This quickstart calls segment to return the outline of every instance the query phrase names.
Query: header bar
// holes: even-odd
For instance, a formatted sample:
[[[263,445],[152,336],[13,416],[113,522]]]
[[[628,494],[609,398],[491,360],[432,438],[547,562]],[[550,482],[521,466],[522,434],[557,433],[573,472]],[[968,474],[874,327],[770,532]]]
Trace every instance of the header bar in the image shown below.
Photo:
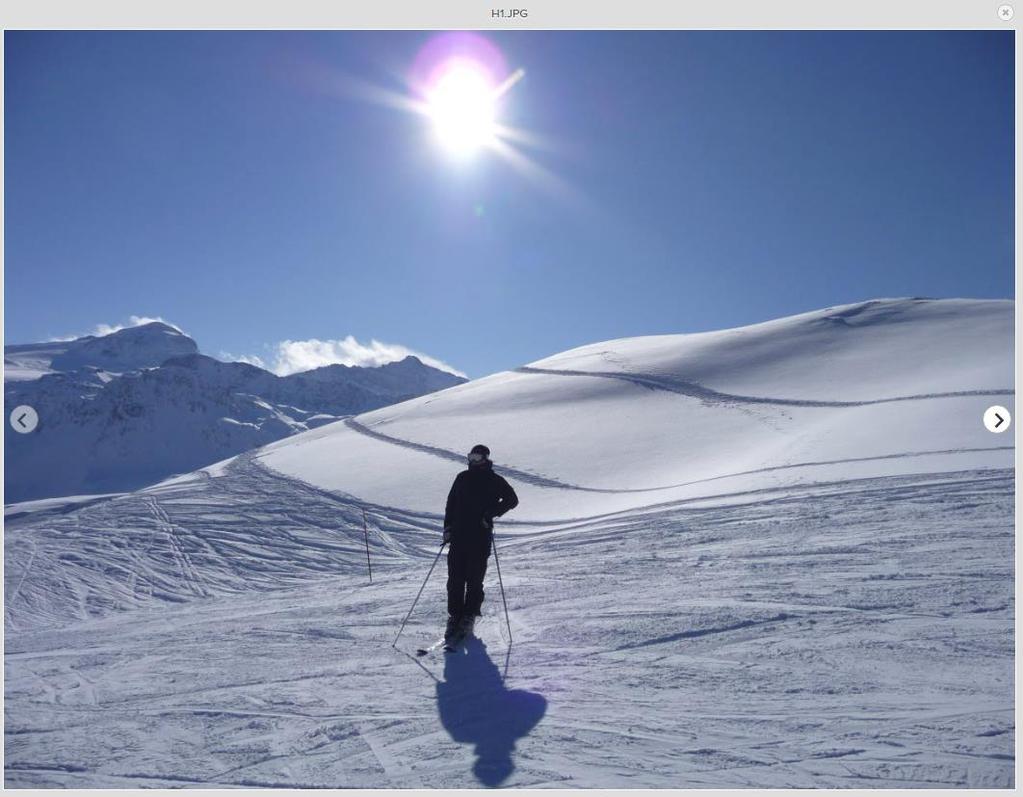
[[[820,0],[674,0],[484,0],[398,0],[390,2],[347,0],[295,0],[255,3],[250,0],[179,0],[162,3],[141,3],[136,0],[8,0],[0,14],[0,21],[5,29],[161,28],[217,29],[691,29],[1015,29],[1023,0],[864,0],[836,3]]]

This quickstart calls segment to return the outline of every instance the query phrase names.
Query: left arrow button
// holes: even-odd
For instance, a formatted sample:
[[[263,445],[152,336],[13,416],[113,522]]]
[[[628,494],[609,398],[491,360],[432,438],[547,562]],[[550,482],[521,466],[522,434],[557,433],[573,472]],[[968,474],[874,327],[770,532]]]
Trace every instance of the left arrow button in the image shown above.
[[[28,434],[34,431],[38,427],[39,418],[37,413],[34,408],[28,405],[22,405],[15,408],[10,416],[10,423],[12,428],[17,432],[24,434]]]

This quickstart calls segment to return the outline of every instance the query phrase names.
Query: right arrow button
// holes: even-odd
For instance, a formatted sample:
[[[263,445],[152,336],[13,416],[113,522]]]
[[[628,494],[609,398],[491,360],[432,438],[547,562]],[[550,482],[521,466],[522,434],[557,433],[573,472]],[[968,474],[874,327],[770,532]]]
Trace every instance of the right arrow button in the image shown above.
[[[984,414],[983,419],[985,427],[992,433],[1001,433],[1007,430],[1011,424],[1011,415],[1005,407],[997,405],[988,408]]]

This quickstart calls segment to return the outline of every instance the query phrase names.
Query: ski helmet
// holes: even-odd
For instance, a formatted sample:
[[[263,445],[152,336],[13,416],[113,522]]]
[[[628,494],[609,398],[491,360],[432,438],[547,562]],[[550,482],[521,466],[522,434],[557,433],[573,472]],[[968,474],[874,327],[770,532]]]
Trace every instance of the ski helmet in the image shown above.
[[[488,460],[490,455],[490,450],[486,445],[478,444],[473,446],[467,458],[470,465],[480,464]]]

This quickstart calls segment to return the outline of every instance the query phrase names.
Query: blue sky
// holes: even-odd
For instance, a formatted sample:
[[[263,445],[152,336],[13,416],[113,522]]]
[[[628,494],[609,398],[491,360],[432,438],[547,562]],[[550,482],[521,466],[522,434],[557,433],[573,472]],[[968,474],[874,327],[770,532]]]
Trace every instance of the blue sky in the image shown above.
[[[328,87],[354,80],[402,93],[412,61],[435,32],[86,32],[5,34],[5,336],[10,344],[80,333],[137,316],[159,316],[184,328],[207,354],[255,355],[272,364],[281,341],[379,340],[429,354],[477,377],[578,345],[618,337],[724,328],[836,304],[886,296],[1013,297],[1013,136],[1012,31],[915,33],[511,32],[486,36],[525,77],[507,93],[502,121],[542,139],[544,147],[516,146],[560,188],[488,151],[457,161],[438,147],[426,119]]]

